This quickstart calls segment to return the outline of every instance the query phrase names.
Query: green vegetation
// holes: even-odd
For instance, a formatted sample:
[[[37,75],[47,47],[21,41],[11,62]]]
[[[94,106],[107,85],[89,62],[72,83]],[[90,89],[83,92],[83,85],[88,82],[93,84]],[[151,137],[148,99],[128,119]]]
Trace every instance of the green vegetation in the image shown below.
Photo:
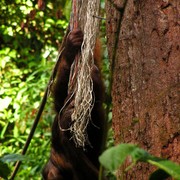
[[[68,8],[62,1],[57,1],[52,4],[51,1],[46,1],[46,6],[43,10],[42,6],[38,8],[37,1],[31,0],[16,0],[12,1],[2,0],[0,3],[1,11],[0,16],[0,77],[1,75],[0,84],[0,157],[4,157],[8,154],[20,154],[29,133],[43,95],[44,91],[49,79],[52,70],[56,60],[57,53],[67,25],[67,18],[61,11],[66,8],[66,13],[69,13]],[[27,158],[22,164],[16,177],[18,179],[41,179],[41,172],[43,165],[48,157],[50,145],[50,129],[53,118],[53,113],[51,100],[49,99],[37,128],[33,139],[27,152],[28,161]],[[3,164],[9,162],[2,159],[0,159],[0,173],[4,172],[4,178],[13,170],[14,160],[9,156],[11,163]]]
[[[156,172],[158,177],[158,173],[160,174],[160,172],[164,171],[165,172],[163,175],[163,176],[168,174],[174,178],[178,180],[180,179],[180,166],[168,160],[159,158],[156,157],[151,155],[144,150],[140,148],[135,145],[131,144],[120,144],[120,145],[113,147],[112,147],[107,150],[101,155],[99,159],[102,165],[106,168],[113,174],[115,175],[116,170],[124,163],[128,156],[129,157],[131,158],[131,163],[128,168],[124,171],[128,171],[131,168],[138,162],[145,162],[155,166],[162,170],[157,172]],[[155,177],[155,173],[151,175]],[[154,178],[154,180],[156,179],[160,179],[159,178]],[[161,174],[161,179],[162,179],[162,175]],[[149,178],[153,179],[152,177]]]

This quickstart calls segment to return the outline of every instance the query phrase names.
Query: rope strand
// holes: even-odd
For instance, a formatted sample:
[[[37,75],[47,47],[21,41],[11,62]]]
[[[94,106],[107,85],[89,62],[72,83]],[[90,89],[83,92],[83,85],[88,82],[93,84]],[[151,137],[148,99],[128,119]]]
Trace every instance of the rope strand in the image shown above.
[[[92,14],[98,16],[99,12],[100,0],[82,0],[76,7],[80,8],[79,10],[80,14],[79,22],[83,28],[84,32],[84,36],[83,41],[81,48],[81,57],[79,54],[78,60],[75,61],[73,66],[75,70],[71,73],[70,80],[75,76],[77,77],[76,82],[73,88],[75,95],[74,110],[71,116],[72,121],[72,125],[70,128],[72,133],[72,137],[74,141],[77,146],[85,147],[86,144],[89,143],[87,131],[87,126],[91,118],[91,114],[93,106],[95,100],[93,94],[93,82],[91,76],[91,71],[94,64],[94,49],[96,41],[97,32],[98,32],[99,23],[98,19],[93,17]],[[72,85],[70,82],[69,88],[72,89]]]

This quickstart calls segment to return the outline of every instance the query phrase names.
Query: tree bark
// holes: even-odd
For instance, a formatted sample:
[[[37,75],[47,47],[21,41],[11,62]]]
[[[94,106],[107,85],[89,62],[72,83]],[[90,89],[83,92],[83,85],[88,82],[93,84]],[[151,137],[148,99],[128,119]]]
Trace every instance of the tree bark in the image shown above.
[[[111,62],[112,76],[113,127],[115,136],[115,143],[132,143],[137,144],[155,156],[166,158],[174,161],[180,164],[180,100],[178,91],[180,87],[180,76],[179,72],[180,66],[180,13],[180,0],[175,0],[106,0],[106,6],[107,22],[106,26],[107,30],[107,41],[109,57]],[[148,179],[149,175],[155,168],[146,164],[139,164],[130,171],[124,175],[124,179]],[[127,167],[128,161],[123,168],[118,172],[122,179],[122,171]]]

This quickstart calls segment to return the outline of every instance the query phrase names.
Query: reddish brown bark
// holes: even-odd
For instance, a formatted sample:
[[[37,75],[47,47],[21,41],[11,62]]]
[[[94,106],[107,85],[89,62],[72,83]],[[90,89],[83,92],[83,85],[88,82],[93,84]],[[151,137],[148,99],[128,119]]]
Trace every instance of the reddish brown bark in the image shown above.
[[[122,9],[123,5],[123,1],[119,0],[106,1],[107,23],[107,28],[108,50],[112,68],[112,92],[113,114],[113,126],[115,134],[115,140],[116,144],[121,142],[134,143],[145,149],[153,155],[170,159],[176,162],[180,163],[180,101],[178,91],[180,83],[179,81],[180,59],[180,19],[178,19],[180,16],[180,1],[178,0],[127,0],[127,2],[120,27],[120,33],[118,33],[119,23],[123,13]],[[148,179],[149,174],[155,169],[147,164],[139,164],[135,167],[124,176],[124,179]]]

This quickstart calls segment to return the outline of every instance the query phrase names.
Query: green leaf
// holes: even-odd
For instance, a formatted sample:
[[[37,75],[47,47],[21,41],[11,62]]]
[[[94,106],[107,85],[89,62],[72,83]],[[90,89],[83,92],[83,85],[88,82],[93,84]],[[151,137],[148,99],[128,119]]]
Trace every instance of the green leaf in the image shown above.
[[[0,158],[0,162],[1,161],[5,163],[14,162],[19,161],[28,160],[28,158],[26,156],[18,154],[10,154],[6,155]]]
[[[122,165],[122,164],[125,160],[128,155],[132,154],[132,153],[137,147],[137,146],[130,144],[121,144],[119,145],[118,145],[114,147],[112,147],[105,151],[99,158],[100,163],[106,168],[110,170],[112,172],[118,169],[119,166]]]
[[[4,137],[4,135],[6,131],[9,124],[9,123],[10,122],[6,123],[2,130],[0,134],[0,138],[3,139]],[[1,125],[1,121],[0,123]]]
[[[66,3],[63,11],[65,15],[67,20],[69,21],[70,19],[71,5],[71,1],[66,1]]]
[[[131,156],[132,160],[133,163],[126,169],[128,169],[137,162],[147,162],[163,170],[173,177],[174,178],[180,180],[180,166],[168,160],[162,159],[151,155],[144,150],[140,148],[139,149],[136,145],[128,144],[121,144],[119,145],[111,148],[105,151],[99,158],[100,163],[106,168],[110,170],[112,173],[120,167],[118,166],[121,166],[127,157],[127,156]]]
[[[158,167],[163,170],[169,174],[174,178],[180,180],[180,166],[176,164],[171,161],[165,159],[155,158],[157,157],[152,157],[149,159],[147,159],[147,163],[148,162],[153,165]]]
[[[152,157],[151,155],[144,150],[140,148],[135,145],[133,145],[137,147],[128,155],[131,155],[133,161],[135,162],[139,161],[144,162],[146,162],[146,160]]]

